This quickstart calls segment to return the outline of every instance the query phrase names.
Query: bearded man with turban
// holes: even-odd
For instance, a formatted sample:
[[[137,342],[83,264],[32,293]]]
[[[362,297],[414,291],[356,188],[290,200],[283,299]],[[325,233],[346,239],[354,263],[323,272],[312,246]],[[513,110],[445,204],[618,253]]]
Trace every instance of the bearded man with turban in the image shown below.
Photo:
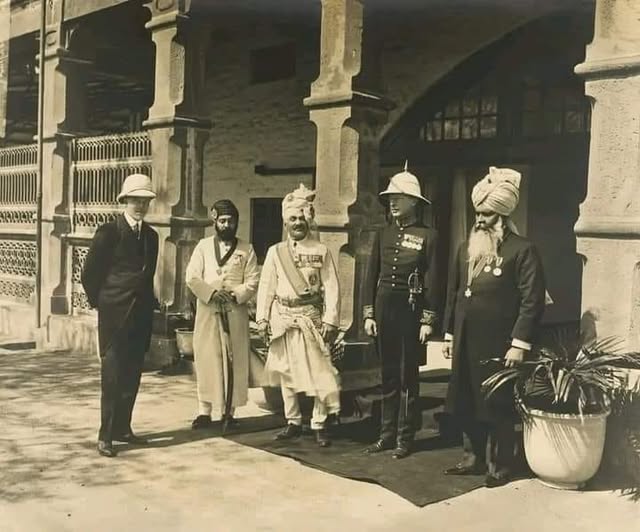
[[[256,320],[260,331],[269,347],[265,375],[270,385],[281,387],[287,425],[277,436],[278,441],[299,437],[302,432],[302,417],[297,394],[302,393],[314,398],[311,426],[321,447],[330,446],[330,439],[326,426],[327,415],[338,414],[340,409],[338,373],[331,361],[330,347],[337,337],[340,312],[340,293],[336,267],[329,249],[309,233],[314,224],[313,193],[301,184],[298,189],[285,197],[282,204],[282,215],[288,236],[286,240],[270,247],[265,258],[257,296]]]
[[[514,170],[491,167],[489,173],[472,190],[472,200],[477,218],[467,241],[458,250],[455,266],[450,273],[444,322],[445,340],[443,351],[447,358],[452,357],[452,374],[444,410],[455,417],[464,433],[464,453],[462,462],[444,472],[451,475],[486,474],[486,486],[491,487],[501,486],[510,480],[515,442],[514,424],[517,420],[512,391],[505,389],[487,399],[481,391],[481,383],[503,365],[509,367],[519,364],[531,348],[545,307],[545,282],[542,264],[535,246],[517,233],[514,225],[509,218],[519,202],[520,174]]]
[[[208,428],[212,423],[212,413],[221,416],[225,425],[236,424],[233,414],[235,407],[244,405],[247,401],[249,377],[249,320],[247,304],[256,293],[259,277],[257,257],[251,244],[236,237],[239,215],[237,208],[229,199],[215,202],[211,210],[215,231],[214,235],[203,239],[196,245],[186,270],[186,283],[197,299],[193,340],[194,358],[197,380],[198,414],[191,424],[193,429]],[[229,337],[232,353],[232,369],[233,381],[232,390],[226,390],[225,354],[223,324],[224,315],[228,318]],[[225,396],[231,393],[231,411],[224,417]]]

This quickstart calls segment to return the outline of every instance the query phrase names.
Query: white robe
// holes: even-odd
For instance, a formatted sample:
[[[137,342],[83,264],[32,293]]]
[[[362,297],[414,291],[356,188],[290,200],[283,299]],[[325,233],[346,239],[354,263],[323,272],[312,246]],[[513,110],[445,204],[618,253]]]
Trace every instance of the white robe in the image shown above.
[[[228,304],[228,312],[233,362],[234,383],[232,406],[246,405],[249,374],[250,341],[249,336],[249,319],[246,304],[255,294],[259,279],[259,272],[256,255],[251,244],[239,239],[235,250],[224,266],[219,267],[214,247],[214,237],[201,239],[194,250],[186,270],[186,283],[197,298],[197,304],[193,343],[199,401],[212,403],[215,408],[224,408],[224,389],[223,356],[219,305],[210,301],[215,291],[224,289],[234,293],[237,303]]]
[[[299,269],[306,281],[311,294],[322,294],[324,307],[320,310],[309,305],[302,307],[289,307],[280,303],[278,299],[293,300],[299,298],[284,271],[275,246],[269,248],[263,268],[257,299],[256,320],[269,320],[272,336],[265,371],[266,376],[271,385],[282,385],[311,396],[319,397],[326,405],[329,413],[339,412],[339,375],[331,361],[330,353],[319,332],[322,322],[339,326],[340,300],[339,284],[335,265],[327,247],[315,239],[307,238],[296,243],[294,254],[300,261]]]

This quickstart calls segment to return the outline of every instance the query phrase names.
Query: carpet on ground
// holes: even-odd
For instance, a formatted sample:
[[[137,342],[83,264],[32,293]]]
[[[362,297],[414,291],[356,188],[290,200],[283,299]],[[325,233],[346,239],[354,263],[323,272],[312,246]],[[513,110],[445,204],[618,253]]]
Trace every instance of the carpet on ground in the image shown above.
[[[461,459],[461,448],[439,436],[437,431],[429,428],[420,432],[414,446],[414,453],[403,460],[394,460],[389,450],[376,455],[364,455],[363,450],[367,443],[361,437],[363,432],[344,425],[336,427],[332,446],[328,448],[319,448],[312,433],[306,434],[299,438],[283,442],[274,439],[279,429],[225,435],[229,440],[251,447],[294,459],[305,465],[336,475],[355,480],[376,483],[418,506],[423,506],[466,493],[484,485],[484,476],[445,476],[442,470],[455,464]]]

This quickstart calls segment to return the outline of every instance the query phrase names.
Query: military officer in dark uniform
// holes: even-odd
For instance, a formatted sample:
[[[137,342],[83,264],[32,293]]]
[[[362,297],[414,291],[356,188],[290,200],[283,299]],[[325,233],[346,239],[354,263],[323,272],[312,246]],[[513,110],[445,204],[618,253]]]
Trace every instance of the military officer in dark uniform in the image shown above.
[[[116,451],[112,445],[113,440],[142,445],[146,441],[134,434],[131,428],[132,413],[140,382],[144,356],[150,344],[153,310],[158,305],[152,288],[158,253],[158,233],[143,220],[155,195],[148,176],[141,174],[132,174],[126,178],[116,200],[124,205],[124,211],[113,220],[102,225],[97,229],[87,256],[82,275],[82,283],[91,307],[98,309],[99,350],[101,361],[101,424],[98,437],[98,451],[101,456],[116,457]]]
[[[436,319],[434,295],[436,284],[436,231],[423,225],[417,218],[418,203],[430,204],[429,200],[422,196],[418,179],[405,168],[406,170],[393,176],[387,189],[379,195],[388,202],[392,223],[377,233],[365,277],[364,329],[368,336],[376,337],[382,372],[382,419],[379,439],[364,451],[371,454],[394,448],[392,456],[398,459],[408,457],[419,421],[416,402],[419,389],[418,371],[425,354],[425,344],[432,333]]]

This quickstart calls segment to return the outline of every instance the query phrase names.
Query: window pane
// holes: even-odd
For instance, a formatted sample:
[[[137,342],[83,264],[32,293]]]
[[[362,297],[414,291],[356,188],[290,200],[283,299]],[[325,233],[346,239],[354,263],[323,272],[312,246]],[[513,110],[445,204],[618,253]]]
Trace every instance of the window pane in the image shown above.
[[[444,127],[444,138],[448,140],[459,139],[459,120],[445,120]]]
[[[456,117],[460,116],[460,103],[459,101],[455,101],[450,103],[446,106],[445,112],[445,116],[450,117]]]
[[[425,135],[424,137],[426,141],[438,141],[442,139],[442,135],[441,130],[442,123],[439,121],[429,121],[425,127]]]
[[[461,135],[463,139],[473,139],[478,137],[478,122],[477,118],[468,118],[463,120],[462,125],[462,135]]]
[[[478,103],[477,99],[472,99],[468,98],[463,101],[463,116],[477,116],[478,112]]]
[[[576,133],[585,131],[584,120],[584,113],[581,111],[569,111],[565,113],[565,131],[569,133]]]
[[[489,138],[497,136],[497,116],[491,116],[489,117],[482,117],[480,123],[480,138]]]
[[[482,101],[482,114],[497,114],[498,105],[497,96],[483,96]]]

